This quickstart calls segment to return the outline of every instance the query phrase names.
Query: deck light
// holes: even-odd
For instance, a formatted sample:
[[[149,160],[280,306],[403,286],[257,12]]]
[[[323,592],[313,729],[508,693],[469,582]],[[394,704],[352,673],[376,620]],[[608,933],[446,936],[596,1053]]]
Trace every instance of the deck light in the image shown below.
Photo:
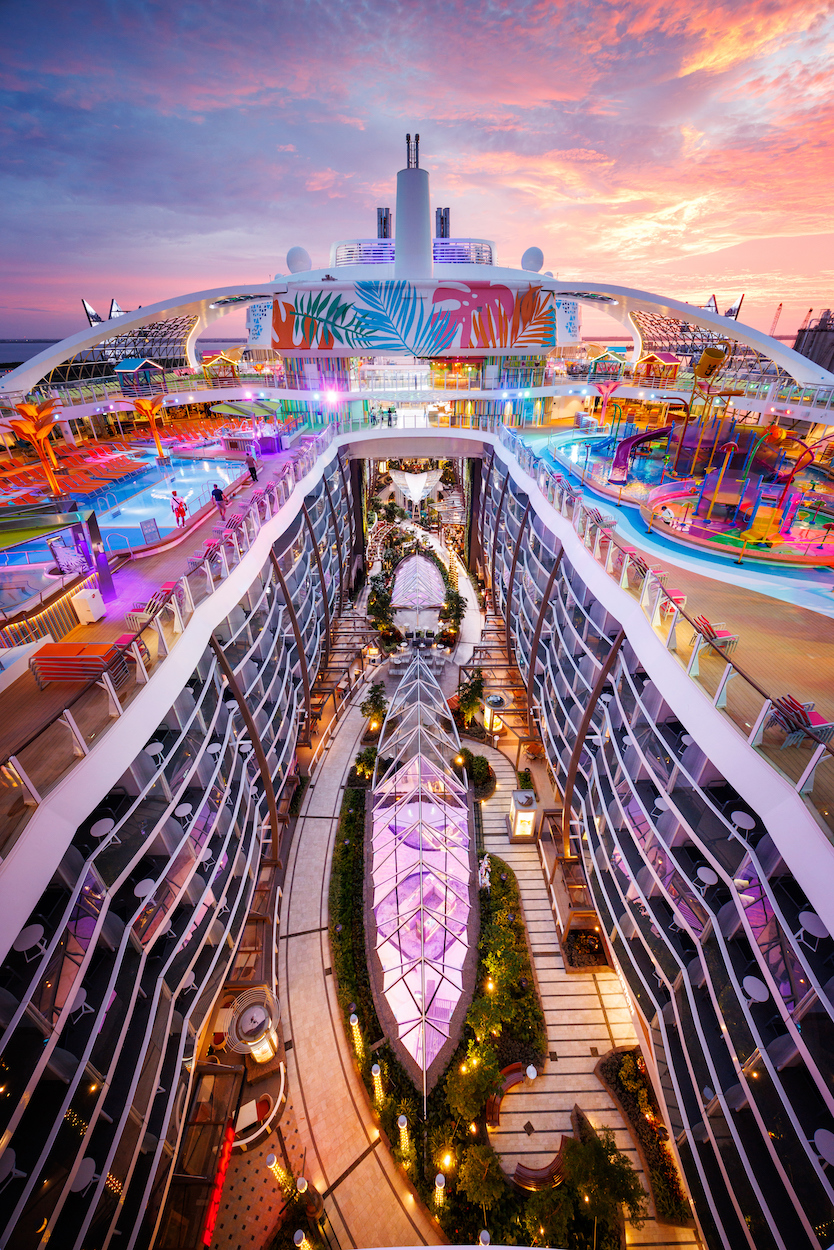
[[[441,1206],[443,1204],[446,1179],[442,1173],[438,1173],[435,1178],[435,1201],[437,1206]]]
[[[400,1148],[405,1154],[409,1149],[409,1134],[407,1117],[402,1113],[398,1118],[397,1123],[400,1136]]]
[[[380,1065],[377,1063],[372,1066],[371,1072],[373,1080],[375,1100],[380,1104],[384,1099]]]

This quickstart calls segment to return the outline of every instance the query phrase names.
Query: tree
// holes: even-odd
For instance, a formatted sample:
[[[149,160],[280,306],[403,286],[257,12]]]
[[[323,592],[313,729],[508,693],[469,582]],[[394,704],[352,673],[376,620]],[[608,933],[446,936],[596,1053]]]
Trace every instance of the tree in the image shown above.
[[[573,1190],[565,1184],[533,1192],[527,1200],[524,1210],[523,1220],[531,1245],[564,1246],[568,1243],[569,1227],[575,1210],[575,1196]]]
[[[495,1152],[489,1144],[471,1146],[465,1151],[458,1176],[458,1187],[472,1203],[480,1205],[484,1213],[484,1221],[486,1224],[486,1213],[503,1195],[506,1185],[506,1181]]]
[[[373,776],[374,767],[378,752],[376,746],[368,746],[357,754],[355,758],[355,763],[357,775],[364,778],[369,779]]]
[[[483,1042],[486,1038],[500,1035],[502,1030],[505,1002],[502,995],[492,993],[476,998],[471,1005],[467,1014],[467,1022],[472,1029],[479,1043]]]
[[[392,524],[407,517],[407,512],[391,498],[383,507],[382,512],[385,520]]]
[[[55,400],[51,399],[39,404],[31,403],[23,403],[15,405],[19,417],[9,419],[8,424],[17,437],[25,439],[31,443],[39,458],[50,490],[53,495],[58,496],[62,494],[61,488],[53,471],[53,467],[57,462],[48,440],[53,427]]]
[[[367,511],[369,515],[372,514],[378,515],[381,511],[382,505],[381,498],[377,495],[373,495],[368,499],[367,506]]]
[[[596,1132],[580,1142],[569,1138],[565,1145],[563,1172],[566,1181],[575,1189],[578,1202],[584,1206],[585,1213],[609,1227],[616,1225],[620,1215],[620,1206],[624,1207],[628,1218],[635,1226],[641,1227],[646,1217],[646,1196],[639,1179],[628,1158],[617,1149],[613,1131],[608,1129]]]
[[[453,628],[459,628],[465,615],[467,604],[466,598],[456,590],[447,587],[444,605],[439,614],[440,619],[448,621]]]
[[[360,706],[360,713],[370,721],[372,729],[381,727],[388,709],[388,703],[385,693],[385,688],[383,682],[375,682],[369,687],[367,696]]]
[[[156,423],[156,418],[163,406],[163,395],[146,398],[133,399],[133,406],[136,412],[147,419],[153,436],[158,458],[164,458],[164,451],[161,444]]]
[[[445,1083],[446,1101],[453,1114],[468,1122],[474,1120],[482,1111],[488,1097],[498,1088],[500,1077],[496,1053],[490,1045],[480,1045],[470,1042],[465,1060],[449,1069]]]
[[[369,615],[375,622],[380,632],[384,633],[393,627],[394,614],[391,594],[387,587],[385,577],[378,575],[371,578],[367,610]]]
[[[464,722],[468,725],[481,706],[484,690],[484,680],[482,670],[477,669],[472,672],[467,680],[460,685],[458,694],[459,700],[459,709],[464,719]]]

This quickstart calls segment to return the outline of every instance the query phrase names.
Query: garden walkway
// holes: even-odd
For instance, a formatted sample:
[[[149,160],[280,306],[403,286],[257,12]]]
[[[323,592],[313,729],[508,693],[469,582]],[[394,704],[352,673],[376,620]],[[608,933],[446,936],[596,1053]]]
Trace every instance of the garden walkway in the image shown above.
[[[288,1103],[281,1117],[281,1131],[294,1175],[304,1175],[321,1195],[341,1250],[364,1247],[438,1245],[443,1239],[395,1164],[372,1118],[365,1090],[355,1071],[340,1014],[332,973],[328,929],[328,889],[332,852],[347,775],[358,749],[365,723],[357,708],[365,694],[362,687],[332,740],[305,798],[293,840],[287,870],[279,936],[279,992],[287,1057]],[[279,1207],[276,1182],[264,1163],[268,1153],[282,1154],[274,1134],[260,1147],[231,1161],[212,1250],[259,1249],[270,1245]],[[374,679],[385,675],[373,669]]]
[[[571,1135],[570,1111],[577,1103],[596,1128],[613,1128],[617,1144],[643,1178],[640,1161],[621,1116],[593,1071],[599,1057],[613,1046],[637,1044],[626,998],[614,971],[570,975],[565,971],[536,846],[510,845],[505,819],[517,781],[512,764],[500,751],[480,745],[475,750],[488,758],[498,780],[494,797],[482,803],[482,821],[485,850],[502,858],[513,869],[518,881],[537,982],[545,1015],[549,1053],[543,1071],[533,1084],[516,1085],[501,1101],[500,1126],[489,1135],[505,1170],[510,1175],[519,1161],[536,1168],[550,1161],[558,1150],[562,1134]],[[627,1246],[665,1247],[699,1246],[696,1232],[661,1225],[651,1218],[641,1230],[626,1226]]]

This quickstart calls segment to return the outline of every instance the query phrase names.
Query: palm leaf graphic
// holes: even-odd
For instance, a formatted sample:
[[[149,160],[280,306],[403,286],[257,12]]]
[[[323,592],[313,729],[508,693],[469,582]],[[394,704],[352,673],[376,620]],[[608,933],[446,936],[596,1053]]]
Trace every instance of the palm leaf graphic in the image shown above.
[[[417,290],[406,281],[390,282],[365,281],[356,283],[356,294],[366,306],[357,310],[356,322],[358,333],[376,349],[384,351],[406,350],[418,356],[436,355],[450,345],[456,331],[449,312],[427,312],[423,299]]]
[[[302,346],[328,348],[336,344],[349,346],[367,346],[357,324],[355,305],[344,300],[338,292],[322,292],[297,295],[292,312],[293,322],[300,327],[304,339]]]
[[[531,284],[526,293],[517,295],[513,321],[512,346],[555,346],[555,311],[549,307],[550,295]]]

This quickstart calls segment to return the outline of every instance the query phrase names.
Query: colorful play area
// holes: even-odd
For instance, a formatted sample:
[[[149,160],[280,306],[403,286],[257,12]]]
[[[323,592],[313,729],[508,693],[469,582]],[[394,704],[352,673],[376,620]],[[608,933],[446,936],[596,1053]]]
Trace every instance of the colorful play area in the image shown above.
[[[586,432],[576,428],[558,433],[549,443],[550,456],[582,488],[616,500],[618,506],[637,506],[648,527],[683,545],[737,551],[738,559],[816,566],[834,564],[834,435],[796,434],[776,417],[768,426],[750,424],[750,417],[732,406],[732,391],[693,386],[693,400],[618,401],[611,397],[615,386],[604,382],[597,386],[602,400],[596,429]]]

